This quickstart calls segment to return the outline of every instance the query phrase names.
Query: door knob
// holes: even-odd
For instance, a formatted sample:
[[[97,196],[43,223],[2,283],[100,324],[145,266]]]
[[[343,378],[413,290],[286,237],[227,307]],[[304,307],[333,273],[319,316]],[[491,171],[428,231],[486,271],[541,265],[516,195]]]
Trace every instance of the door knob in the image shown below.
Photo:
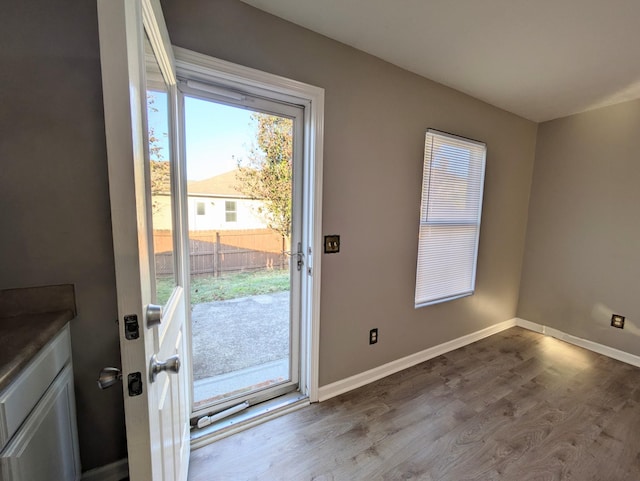
[[[151,358],[150,363],[149,373],[150,378],[150,382],[154,382],[158,374],[163,371],[175,373],[179,372],[181,363],[178,354],[170,357],[164,361],[159,361],[155,353]]]
[[[146,316],[147,328],[149,329],[157,325],[161,324],[163,312],[163,307],[159,305],[149,304],[146,309]]]

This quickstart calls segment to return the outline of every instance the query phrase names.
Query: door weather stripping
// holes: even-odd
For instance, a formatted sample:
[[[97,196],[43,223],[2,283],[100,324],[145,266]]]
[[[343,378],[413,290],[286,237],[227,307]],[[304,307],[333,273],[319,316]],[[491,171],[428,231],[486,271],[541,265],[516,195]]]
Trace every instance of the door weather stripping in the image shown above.
[[[188,80],[185,82],[180,82],[184,85],[185,83],[187,87],[191,89],[209,93],[222,97],[239,101],[245,100],[247,98],[245,96],[239,93],[204,83],[192,80]]]
[[[199,418],[196,425],[198,429],[203,428],[215,422],[247,409],[250,405],[248,401],[244,401],[243,403],[217,413],[210,416],[204,416]]]

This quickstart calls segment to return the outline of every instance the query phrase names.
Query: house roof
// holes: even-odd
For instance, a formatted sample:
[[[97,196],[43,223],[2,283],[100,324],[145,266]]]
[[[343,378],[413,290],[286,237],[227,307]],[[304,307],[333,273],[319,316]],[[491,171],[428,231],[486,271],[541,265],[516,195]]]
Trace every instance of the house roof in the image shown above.
[[[229,197],[247,198],[249,197],[237,189],[239,182],[236,178],[237,170],[233,170],[228,172],[202,180],[194,181],[188,181],[188,193],[190,196],[199,195],[213,195]]]

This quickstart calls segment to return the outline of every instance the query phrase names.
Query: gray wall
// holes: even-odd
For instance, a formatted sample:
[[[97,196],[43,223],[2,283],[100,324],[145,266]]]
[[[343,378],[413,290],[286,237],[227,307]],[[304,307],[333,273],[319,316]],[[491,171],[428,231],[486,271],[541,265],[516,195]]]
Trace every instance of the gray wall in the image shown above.
[[[539,130],[518,316],[545,325],[640,356],[640,304],[638,300],[638,281],[640,277],[640,187],[640,101],[637,100],[540,124]],[[612,312],[627,316],[624,331],[609,326]]]
[[[517,301],[537,125],[321,36],[233,0],[167,0],[162,3],[173,44],[230,61],[316,85],[325,89],[325,129],[323,234],[341,234],[341,253],[323,256],[320,343],[320,385],[325,385],[515,316]],[[488,152],[485,196],[481,233],[476,296],[417,310],[413,307],[424,133],[429,126],[487,142]],[[379,343],[369,347],[367,334],[372,327],[379,328]]]
[[[63,283],[75,283],[78,317],[72,323],[74,369],[81,455],[84,469],[100,466],[126,456],[123,414],[122,390],[118,387],[102,392],[98,390],[95,380],[100,367],[120,364],[118,340],[114,268],[111,235],[96,9],[95,1],[29,1],[1,3],[0,10],[0,189],[0,288],[22,287]]]
[[[342,253],[323,258],[320,377],[324,385],[513,317],[516,311],[537,125],[232,0],[170,1],[163,2],[169,30],[177,45],[323,87],[326,94],[323,232],[342,235]],[[72,328],[82,463],[86,470],[126,457],[121,389],[99,392],[94,381],[100,367],[119,363],[115,291],[95,1],[28,0],[3,3],[0,9],[0,157],[3,163],[0,172],[0,288],[74,282],[79,315]],[[414,311],[413,300],[424,132],[430,126],[487,142],[489,147],[476,296]],[[367,337],[370,327],[380,328],[380,343],[369,347]]]

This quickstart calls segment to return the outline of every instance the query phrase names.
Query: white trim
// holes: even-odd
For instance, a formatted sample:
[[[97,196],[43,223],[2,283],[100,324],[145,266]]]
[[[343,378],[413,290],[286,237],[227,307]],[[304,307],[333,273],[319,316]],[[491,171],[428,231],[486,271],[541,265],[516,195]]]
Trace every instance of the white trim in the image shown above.
[[[307,337],[309,341],[308,350],[308,395],[310,402],[319,402],[319,348],[320,326],[321,274],[321,261],[323,240],[322,233],[323,152],[324,138],[324,89],[318,89],[311,100],[308,122],[305,122],[305,137],[309,139],[306,154],[315,169],[306,176],[308,182],[309,202],[309,208],[312,212],[306,212],[308,242],[307,265],[309,276],[307,286],[307,296],[312,302],[307,303],[308,313],[311,323]]]
[[[119,481],[125,478],[129,475],[128,468],[128,460],[125,458],[118,461],[93,469],[87,471],[82,474],[82,481]]]
[[[535,323],[519,318],[515,318],[516,324],[519,328],[520,327],[536,332],[543,334],[544,334],[544,328],[542,325]]]
[[[313,403],[318,401],[320,308],[320,301],[322,238],[322,182],[323,160],[324,106],[324,89],[301,82],[208,56],[179,47],[173,47],[176,68],[180,79],[200,81],[236,91],[240,89],[245,93],[304,106],[305,111],[304,128],[304,155],[313,169],[305,173],[304,186],[310,202],[305,206],[303,232],[303,246],[309,250],[306,254],[308,274],[303,281],[302,286],[307,295],[306,317],[309,321],[301,329],[301,335],[308,341],[301,352],[302,365],[304,373],[301,372],[300,387]]]
[[[572,335],[550,327],[519,318],[515,318],[516,325],[542,334],[550,336],[577,346],[622,362],[638,367],[640,367],[640,356],[634,355],[602,344]]]
[[[428,360],[472,343],[517,325],[515,318],[488,327],[461,337],[424,350],[364,372],[336,382],[320,387],[319,391],[319,400],[323,401],[370,383]]]
[[[165,81],[170,85],[175,85],[177,81],[175,77],[175,62],[172,50],[165,48],[171,44],[159,0],[141,0],[142,6],[142,19],[144,27],[144,31],[148,38]]]
[[[324,96],[324,89],[301,82],[215,58],[179,47],[173,46],[174,55],[177,69],[181,73],[180,77],[185,77],[184,73],[188,72],[186,80],[193,80],[211,83],[212,71],[217,85],[233,89],[240,85],[248,93],[259,96],[264,95],[264,91],[269,91],[269,97],[287,102],[291,96],[297,97],[301,100],[320,104],[315,107],[323,110]]]

